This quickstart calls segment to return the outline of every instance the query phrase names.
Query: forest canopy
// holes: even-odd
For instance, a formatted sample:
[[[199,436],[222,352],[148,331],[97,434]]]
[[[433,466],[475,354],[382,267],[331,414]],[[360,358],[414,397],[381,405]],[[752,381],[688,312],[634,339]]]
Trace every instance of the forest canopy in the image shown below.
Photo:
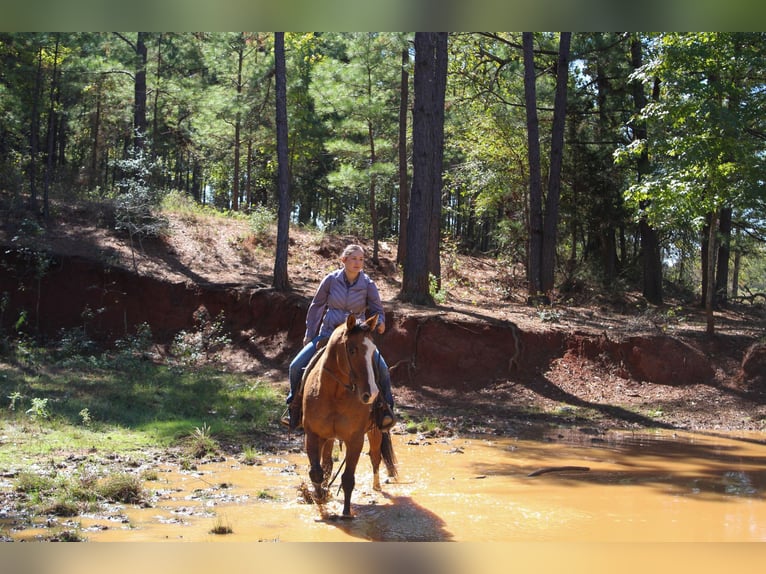
[[[438,146],[441,178],[434,178],[440,248],[485,253],[530,270],[539,225],[552,255],[553,288],[530,281],[530,295],[554,296],[586,282],[640,289],[649,302],[661,304],[666,286],[687,290],[712,305],[766,290],[766,193],[764,189],[766,42],[765,33],[573,33],[570,38],[563,33],[455,32],[448,34],[445,94],[438,115],[444,143]],[[153,232],[152,208],[171,190],[216,210],[275,216],[279,203],[274,33],[265,32],[165,33],[36,33],[0,33],[0,198],[3,210],[28,209],[44,222],[56,217],[51,202],[114,201],[122,228],[139,235]],[[404,237],[413,175],[413,118],[416,46],[414,33],[284,33],[290,210],[291,223],[375,239]]]

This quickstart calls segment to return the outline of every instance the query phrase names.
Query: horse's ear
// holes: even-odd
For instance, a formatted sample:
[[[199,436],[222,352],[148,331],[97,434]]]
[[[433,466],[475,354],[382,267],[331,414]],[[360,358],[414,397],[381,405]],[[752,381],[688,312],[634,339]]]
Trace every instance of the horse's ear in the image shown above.
[[[356,324],[356,318],[353,314],[349,314],[346,321],[346,328],[347,330],[351,330]]]
[[[374,330],[377,325],[379,315],[376,312],[376,314],[368,319],[365,323],[368,326],[371,331],[375,331]]]

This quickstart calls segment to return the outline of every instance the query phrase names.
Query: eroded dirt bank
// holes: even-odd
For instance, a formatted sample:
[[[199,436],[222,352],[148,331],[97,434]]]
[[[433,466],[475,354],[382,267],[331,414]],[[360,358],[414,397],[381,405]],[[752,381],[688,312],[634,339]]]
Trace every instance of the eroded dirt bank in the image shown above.
[[[494,381],[535,376],[548,370],[552,361],[566,357],[599,362],[621,378],[664,385],[715,384],[716,378],[760,380],[763,376],[762,355],[752,338],[741,336],[720,336],[712,341],[646,334],[619,338],[610,333],[550,326],[544,329],[523,329],[510,321],[469,314],[409,307],[390,302],[387,318],[388,330],[377,341],[391,368],[393,381],[397,386],[469,389],[479,389]],[[1,326],[9,331],[24,310],[28,327],[54,340],[62,329],[84,326],[91,339],[110,342],[135,331],[137,324],[148,323],[157,342],[168,343],[178,331],[194,329],[201,309],[210,317],[223,316],[234,345],[249,355],[248,370],[283,369],[301,342],[308,299],[295,293],[279,293],[259,284],[252,286],[167,282],[77,257],[53,257],[46,271],[38,277],[35,266],[21,254],[7,252],[3,255],[0,290],[7,298]]]

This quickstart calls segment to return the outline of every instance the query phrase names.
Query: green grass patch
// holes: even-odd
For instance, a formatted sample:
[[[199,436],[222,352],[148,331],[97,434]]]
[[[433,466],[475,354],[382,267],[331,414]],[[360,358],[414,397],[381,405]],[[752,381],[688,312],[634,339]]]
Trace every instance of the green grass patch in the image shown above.
[[[442,429],[442,423],[436,418],[428,416],[417,420],[405,415],[403,420],[405,431],[411,434],[418,433],[430,433],[437,432]]]
[[[156,363],[138,358],[129,360],[124,356],[79,357],[62,362],[53,354],[37,348],[33,361],[19,362],[15,356],[4,362],[0,360],[0,470],[20,469],[36,460],[48,460],[78,452],[138,453],[148,449],[195,443],[194,454],[213,452],[221,441],[243,444],[252,443],[254,435],[274,423],[284,400],[271,386],[244,375],[227,373],[213,366],[182,367]]]

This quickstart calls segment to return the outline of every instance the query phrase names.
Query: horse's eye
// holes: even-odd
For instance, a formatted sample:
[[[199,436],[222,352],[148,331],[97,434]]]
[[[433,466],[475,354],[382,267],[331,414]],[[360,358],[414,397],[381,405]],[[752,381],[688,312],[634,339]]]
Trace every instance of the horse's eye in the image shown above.
[[[349,354],[351,355],[355,355],[357,350],[355,347],[353,347],[349,349]]]

